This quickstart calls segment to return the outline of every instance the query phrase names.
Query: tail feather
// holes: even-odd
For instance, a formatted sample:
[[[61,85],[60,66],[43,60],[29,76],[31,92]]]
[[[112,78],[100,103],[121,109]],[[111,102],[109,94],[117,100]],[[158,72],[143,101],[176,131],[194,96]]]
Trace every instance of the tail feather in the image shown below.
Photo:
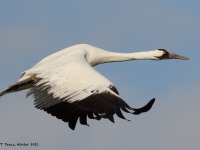
[[[33,80],[29,80],[25,82],[24,81],[22,82],[18,82],[15,84],[11,86],[5,90],[1,92],[0,93],[0,97],[6,94],[19,91],[27,89],[33,86],[34,85],[34,81]]]

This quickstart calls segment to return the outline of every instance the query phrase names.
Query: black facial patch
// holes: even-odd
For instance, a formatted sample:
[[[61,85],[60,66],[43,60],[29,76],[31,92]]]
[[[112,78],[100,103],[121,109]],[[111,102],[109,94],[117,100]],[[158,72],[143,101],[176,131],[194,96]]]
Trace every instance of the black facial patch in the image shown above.
[[[168,51],[164,49],[157,49],[164,52],[165,53],[161,56],[157,57],[159,59],[166,59],[170,57],[170,55]]]
[[[157,50],[164,51],[166,52],[166,50],[164,49],[159,49]]]

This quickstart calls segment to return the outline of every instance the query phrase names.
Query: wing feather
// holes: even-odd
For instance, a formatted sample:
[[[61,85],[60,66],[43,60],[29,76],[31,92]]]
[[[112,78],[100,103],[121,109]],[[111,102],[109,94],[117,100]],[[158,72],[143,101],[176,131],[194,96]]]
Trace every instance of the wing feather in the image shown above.
[[[129,106],[125,101],[121,99],[117,90],[110,81],[100,74],[90,66],[86,60],[84,51],[74,52],[75,53],[70,53],[70,57],[63,59],[58,59],[51,63],[45,64],[44,61],[40,64],[38,64],[31,70],[34,75],[35,73],[35,83],[26,96],[33,95],[35,107],[43,110],[59,119],[61,119],[65,122],[68,122],[69,127],[74,130],[76,126],[78,119],[81,125],[88,125],[87,118],[99,120],[102,118],[106,118],[113,122],[114,122],[114,114],[123,119],[127,119],[123,115],[121,111],[122,110],[128,113],[134,113],[134,109]],[[148,107],[144,109],[135,109],[138,113],[149,110]]]

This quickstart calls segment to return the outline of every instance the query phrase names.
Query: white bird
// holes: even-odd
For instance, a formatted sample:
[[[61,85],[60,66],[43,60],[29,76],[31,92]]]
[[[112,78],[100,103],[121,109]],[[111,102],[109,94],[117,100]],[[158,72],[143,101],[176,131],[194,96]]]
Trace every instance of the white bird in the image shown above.
[[[80,124],[87,125],[87,118],[99,120],[102,118],[106,118],[113,122],[114,122],[113,114],[115,114],[122,119],[126,119],[123,115],[121,111],[134,114],[136,115],[150,110],[155,100],[153,98],[149,103],[142,107],[137,109],[131,107],[120,97],[118,92],[114,85],[109,80],[92,68],[94,66],[104,63],[125,61],[132,60],[152,60],[175,59],[188,60],[188,58],[183,56],[177,55],[169,52],[164,49],[158,49],[144,52],[126,53],[116,53],[107,51],[87,44],[79,44],[64,49],[48,56],[31,68],[23,72],[19,81],[2,92],[1,91],[0,96],[13,92],[22,91],[20,90],[30,89],[27,93],[27,97],[33,94],[35,107],[43,110],[52,115],[68,123],[69,127],[74,130],[78,119],[80,120]]]

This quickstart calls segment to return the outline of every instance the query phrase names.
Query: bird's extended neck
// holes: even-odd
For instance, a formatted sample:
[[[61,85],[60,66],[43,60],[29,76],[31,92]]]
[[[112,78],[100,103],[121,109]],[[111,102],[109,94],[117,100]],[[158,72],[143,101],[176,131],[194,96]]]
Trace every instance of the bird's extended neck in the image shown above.
[[[155,56],[155,50],[151,51],[140,52],[126,53],[118,53],[108,52],[107,58],[108,56],[108,62],[121,61],[137,60],[153,60],[158,59]]]
[[[156,57],[157,51],[158,50],[153,50],[151,51],[142,52],[126,53],[118,53],[106,51],[100,51],[96,52],[96,58],[94,59],[89,59],[89,63],[93,66],[104,63],[115,62],[127,61],[134,60],[157,60],[158,58]]]

